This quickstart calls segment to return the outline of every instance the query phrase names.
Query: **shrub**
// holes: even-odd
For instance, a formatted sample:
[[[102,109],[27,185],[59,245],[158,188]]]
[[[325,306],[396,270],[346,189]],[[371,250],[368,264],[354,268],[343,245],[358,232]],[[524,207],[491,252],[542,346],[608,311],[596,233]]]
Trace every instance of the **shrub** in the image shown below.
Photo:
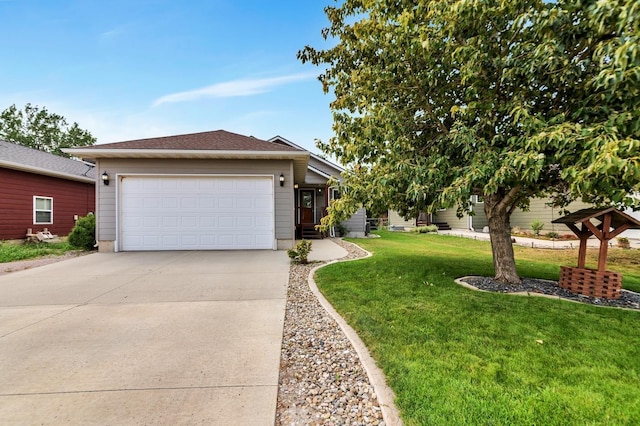
[[[544,227],[544,223],[540,220],[539,219],[535,219],[530,225],[532,229],[535,236],[539,236],[540,232]]]
[[[560,235],[556,232],[552,231],[546,234],[546,236],[552,239],[558,239]]]
[[[91,250],[95,248],[95,233],[96,223],[94,215],[91,214],[87,216],[79,218],[75,226],[67,238],[70,245],[87,250]]]
[[[437,225],[428,225],[426,226],[422,226],[414,228],[413,228],[412,232],[421,233],[431,233],[439,231]]]
[[[624,237],[618,237],[617,240],[618,246],[622,248],[630,248],[630,243],[628,238]]]
[[[307,259],[309,252],[310,254],[312,244],[311,241],[302,239],[293,249],[286,250],[288,255],[292,261],[302,264],[307,264],[309,259]]]

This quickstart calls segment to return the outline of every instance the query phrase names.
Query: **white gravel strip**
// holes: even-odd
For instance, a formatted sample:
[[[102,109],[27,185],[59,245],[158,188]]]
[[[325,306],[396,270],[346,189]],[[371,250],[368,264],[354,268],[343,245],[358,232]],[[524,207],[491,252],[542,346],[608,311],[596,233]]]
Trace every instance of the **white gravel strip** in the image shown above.
[[[317,263],[312,265],[291,265],[285,318],[276,419],[276,425],[392,425],[401,424],[393,403],[393,395],[384,383],[384,378],[375,365],[357,336],[354,342],[360,349],[368,366],[366,371],[357,351],[339,324],[324,308],[309,287],[308,277],[321,264]],[[367,252],[352,244],[337,239],[332,240],[346,249],[350,254],[341,260],[353,259],[366,256]],[[379,400],[384,400],[385,416]],[[380,399],[376,392],[376,388],[381,390]],[[371,382],[377,383],[375,389]],[[372,374],[373,366],[377,371]]]

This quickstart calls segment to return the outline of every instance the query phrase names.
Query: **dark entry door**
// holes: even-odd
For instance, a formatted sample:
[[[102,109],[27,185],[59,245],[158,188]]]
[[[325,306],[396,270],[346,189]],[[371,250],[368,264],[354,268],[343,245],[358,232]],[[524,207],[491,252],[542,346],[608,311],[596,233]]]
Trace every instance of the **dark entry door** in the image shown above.
[[[314,190],[300,190],[300,224],[310,224],[314,223],[315,194]]]

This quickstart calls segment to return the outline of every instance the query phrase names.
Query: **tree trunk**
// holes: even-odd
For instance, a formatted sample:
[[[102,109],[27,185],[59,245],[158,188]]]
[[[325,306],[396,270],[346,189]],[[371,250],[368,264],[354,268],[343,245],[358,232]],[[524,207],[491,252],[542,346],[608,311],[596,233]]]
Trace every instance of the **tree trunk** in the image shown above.
[[[492,249],[495,274],[495,280],[503,283],[516,284],[521,284],[521,280],[517,273],[513,248],[510,231],[510,215],[506,206],[501,205],[502,197],[497,194],[493,194],[485,199],[484,209],[488,220],[489,231]]]

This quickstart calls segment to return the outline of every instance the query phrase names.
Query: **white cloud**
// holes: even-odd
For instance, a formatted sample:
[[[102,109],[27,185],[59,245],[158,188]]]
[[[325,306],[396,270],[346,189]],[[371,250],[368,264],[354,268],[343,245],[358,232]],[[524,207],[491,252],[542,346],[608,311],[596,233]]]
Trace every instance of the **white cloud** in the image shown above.
[[[310,79],[317,75],[307,73],[305,74],[295,74],[278,77],[259,79],[245,79],[235,80],[219,83],[193,90],[175,93],[163,96],[155,100],[153,104],[154,107],[165,103],[186,102],[193,101],[205,98],[220,98],[250,96],[271,91],[278,86],[284,85],[298,81]]]
[[[126,30],[124,26],[119,26],[103,32],[99,34],[99,41],[102,43],[106,43],[117,39],[124,35]]]

